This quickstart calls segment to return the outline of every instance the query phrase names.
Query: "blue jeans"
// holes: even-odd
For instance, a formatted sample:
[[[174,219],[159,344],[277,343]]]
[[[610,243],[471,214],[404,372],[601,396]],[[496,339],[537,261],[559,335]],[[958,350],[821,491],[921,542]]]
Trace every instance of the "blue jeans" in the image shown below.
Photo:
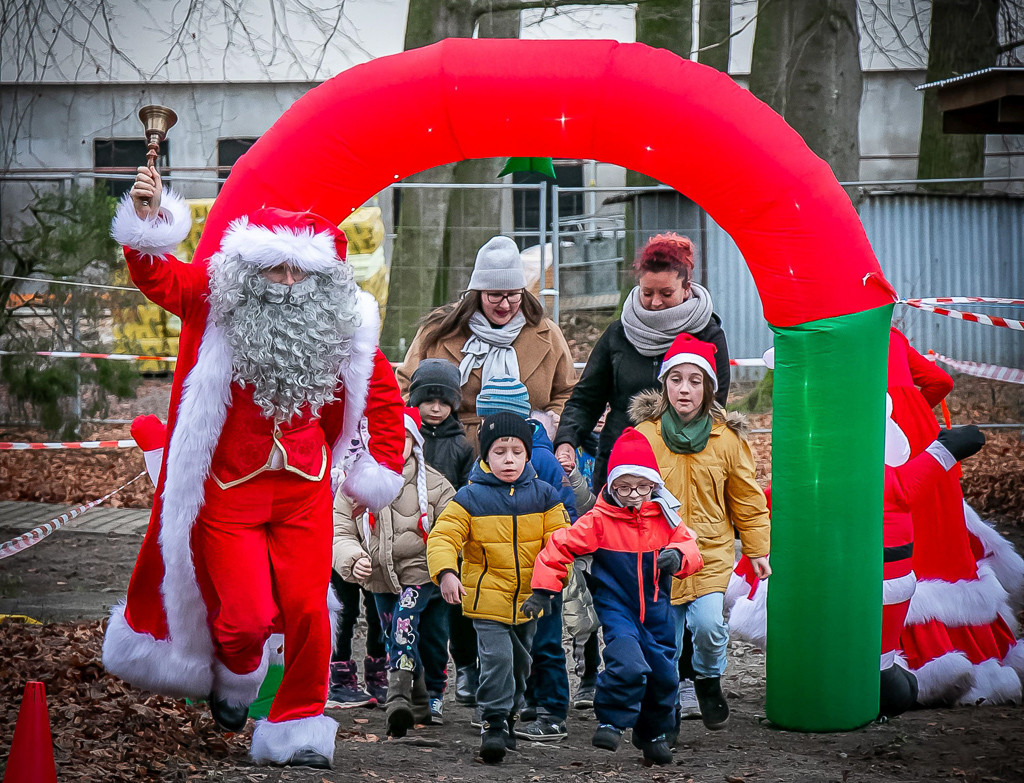
[[[684,629],[689,627],[693,640],[692,664],[697,677],[702,678],[710,678],[721,677],[726,667],[729,632],[724,617],[724,593],[714,592],[699,597],[692,602],[673,606],[676,624],[676,646],[675,659],[677,666],[681,654]]]
[[[569,699],[569,684],[565,651],[562,645],[562,598],[560,594],[553,597],[552,611],[537,620],[531,653],[533,661],[526,692],[526,704],[536,708],[538,716],[554,722],[562,722],[567,718]]]
[[[436,585],[429,583],[424,585],[406,586],[399,595],[375,593],[374,596],[386,639],[389,670],[411,671],[417,674],[422,671],[428,692],[432,698],[441,697],[446,683],[446,669],[448,658],[448,607]]]

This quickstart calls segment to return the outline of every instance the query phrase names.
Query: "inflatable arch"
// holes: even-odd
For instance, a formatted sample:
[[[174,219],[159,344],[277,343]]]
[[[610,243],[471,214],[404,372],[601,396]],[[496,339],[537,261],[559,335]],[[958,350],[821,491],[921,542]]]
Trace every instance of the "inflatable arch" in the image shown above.
[[[883,433],[887,339],[894,293],[882,274],[853,206],[831,171],[775,112],[717,71],[646,46],[603,41],[450,40],[356,66],[300,98],[236,164],[208,218],[196,258],[209,257],[229,220],[263,204],[317,212],[337,223],[387,185],[422,170],[468,158],[527,156],[598,159],[645,173],[688,195],[734,238],[753,275],[775,337],[776,359],[773,465],[773,577],[767,657],[767,715],[777,726],[806,731],[846,730],[867,723],[877,716],[879,679]]]

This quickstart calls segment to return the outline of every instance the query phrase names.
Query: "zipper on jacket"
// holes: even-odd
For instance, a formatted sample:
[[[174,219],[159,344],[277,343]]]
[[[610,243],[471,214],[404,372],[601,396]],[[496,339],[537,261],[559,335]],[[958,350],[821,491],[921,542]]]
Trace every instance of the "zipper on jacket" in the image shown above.
[[[483,551],[484,562],[484,566],[478,581],[476,588],[476,595],[474,600],[473,611],[477,611],[478,604],[480,599],[482,582],[488,570],[489,564],[485,548]]]
[[[641,624],[644,622],[645,616],[645,608],[644,587],[642,577],[642,562],[643,552],[637,552],[637,570],[639,593],[640,610],[639,617]]]
[[[514,501],[512,501],[512,539],[516,578],[516,588],[513,595],[512,612],[512,624],[515,625],[518,615],[518,598],[521,588],[521,579],[518,546],[517,521]],[[514,486],[511,486],[509,494],[511,498],[514,494]]]

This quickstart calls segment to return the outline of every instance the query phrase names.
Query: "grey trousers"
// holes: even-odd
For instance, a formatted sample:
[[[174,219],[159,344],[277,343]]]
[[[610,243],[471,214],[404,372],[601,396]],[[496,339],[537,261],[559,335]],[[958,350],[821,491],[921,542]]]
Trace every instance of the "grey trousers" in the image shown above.
[[[514,626],[490,620],[474,619],[473,624],[476,631],[480,672],[477,702],[484,721],[506,720],[510,715],[517,715],[525,703],[526,682],[531,670],[532,660],[530,653],[537,622],[532,621]]]

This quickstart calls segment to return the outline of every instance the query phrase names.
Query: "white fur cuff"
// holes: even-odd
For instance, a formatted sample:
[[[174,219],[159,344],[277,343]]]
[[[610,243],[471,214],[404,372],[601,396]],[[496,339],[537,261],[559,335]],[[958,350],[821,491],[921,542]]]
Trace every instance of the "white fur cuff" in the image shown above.
[[[351,466],[340,488],[344,495],[356,503],[364,505],[372,512],[376,512],[392,503],[401,491],[403,480],[402,475],[379,464],[367,450],[360,452]]]
[[[236,674],[219,661],[215,661],[213,668],[214,676],[214,695],[223,700],[231,707],[249,706],[256,700],[261,686],[266,676],[269,664],[270,644],[269,640],[264,645],[262,659],[254,671],[244,674]]]
[[[265,720],[258,721],[253,733],[250,754],[253,761],[258,764],[286,764],[296,751],[306,748],[310,748],[333,762],[336,734],[339,724],[333,719],[322,714],[316,716],[280,722]]]
[[[125,195],[118,206],[111,226],[111,235],[120,245],[128,247],[147,255],[160,257],[174,253],[177,247],[188,235],[191,228],[191,215],[189,207],[183,198],[173,190],[163,188],[159,217],[144,220],[139,218],[129,195]]]

